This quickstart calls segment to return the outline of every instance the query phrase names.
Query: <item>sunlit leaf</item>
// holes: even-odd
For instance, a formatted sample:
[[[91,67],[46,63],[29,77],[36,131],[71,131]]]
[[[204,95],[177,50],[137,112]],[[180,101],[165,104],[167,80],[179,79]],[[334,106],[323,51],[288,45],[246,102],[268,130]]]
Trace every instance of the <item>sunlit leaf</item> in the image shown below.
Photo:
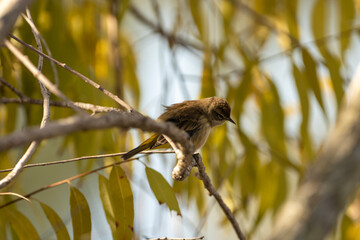
[[[114,212],[112,206],[109,194],[109,180],[105,177],[103,175],[99,174],[98,176],[99,192],[102,203],[106,218],[112,232],[114,240],[116,236],[115,233],[116,232],[115,225]]]
[[[176,211],[178,215],[181,215],[181,212],[175,194],[173,190],[169,184],[160,173],[151,168],[147,167],[146,168],[146,173],[149,184],[153,192],[159,203],[160,204],[166,203],[170,210],[172,210]]]
[[[312,16],[312,29],[313,35],[315,39],[320,39],[324,37],[327,33],[327,31],[326,27],[328,26],[325,21],[328,21],[325,19],[329,16],[327,16],[328,12],[327,10],[328,1],[324,0],[317,0],[313,9]],[[318,44],[318,47],[322,47],[321,45],[319,46]],[[325,43],[321,43],[319,44],[323,44]]]
[[[54,231],[56,234],[57,239],[62,239],[66,240],[68,239],[70,240],[70,238],[69,234],[65,225],[61,219],[58,215],[52,208],[47,205],[43,203],[40,203],[41,206],[47,218],[52,226]]]
[[[341,61],[336,56],[332,55],[329,51],[325,50],[323,52],[323,56],[329,71],[330,75],[331,82],[332,84],[333,90],[335,94],[337,102],[337,106],[340,107],[344,95],[344,91],[343,86],[344,82],[340,72],[341,72]]]
[[[285,1],[286,7],[286,23],[288,24],[288,28],[291,35],[295,37],[297,39],[299,39],[300,35],[299,34],[297,9],[298,4],[298,0],[287,0]]]
[[[312,158],[313,156],[313,149],[312,142],[311,138],[309,134],[309,98],[306,83],[305,77],[304,73],[300,71],[294,63],[292,64],[293,74],[300,102],[301,110],[302,121],[300,126],[301,144],[302,145],[300,149],[304,160],[308,160]]]
[[[86,199],[84,195],[76,188],[72,186],[70,186],[70,207],[72,220],[73,232],[73,236],[74,240],[81,239],[90,239],[91,235],[91,216],[89,207]]]
[[[201,83],[201,98],[210,97],[215,96],[216,94],[214,81],[212,65],[211,64],[211,59],[212,55],[210,51],[206,51],[204,55],[203,65],[203,69]]]
[[[40,239],[40,237],[37,231],[31,222],[27,217],[17,210],[13,208],[4,208],[0,210],[0,216],[4,219],[6,219],[6,222],[10,224],[11,227],[14,231],[19,239],[21,240]]]
[[[133,196],[130,184],[124,171],[120,166],[114,166],[111,171],[109,179],[109,190],[111,203],[114,215],[115,227],[115,233],[116,239],[124,239],[128,240],[132,239],[134,222],[134,203]]]
[[[340,5],[337,9],[339,12],[340,17],[340,21],[338,21],[339,25],[340,32],[344,32],[352,28],[355,15],[355,5],[353,0],[337,0],[338,4]],[[344,51],[348,48],[350,41],[350,34],[349,34],[342,36],[340,39],[341,51],[341,55],[344,56]]]
[[[305,68],[306,77],[306,81],[308,85],[308,87],[314,94],[316,99],[324,113],[326,117],[326,114],[325,107],[324,107],[320,85],[317,73],[317,65],[315,61],[307,50],[303,48],[302,51],[302,57]]]
[[[199,32],[201,38],[206,44],[206,36],[204,23],[202,13],[202,1],[194,0],[188,0],[190,8],[191,13],[195,24]]]

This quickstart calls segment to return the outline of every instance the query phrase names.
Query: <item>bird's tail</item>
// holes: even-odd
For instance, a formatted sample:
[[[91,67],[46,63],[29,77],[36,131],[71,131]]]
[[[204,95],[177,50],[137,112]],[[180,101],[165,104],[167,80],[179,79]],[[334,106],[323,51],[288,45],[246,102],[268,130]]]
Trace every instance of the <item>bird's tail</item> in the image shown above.
[[[131,150],[122,156],[123,160],[126,160],[130,158],[138,153],[147,149],[151,149],[154,144],[156,143],[159,136],[158,134],[157,134],[152,135],[152,136],[137,147]]]

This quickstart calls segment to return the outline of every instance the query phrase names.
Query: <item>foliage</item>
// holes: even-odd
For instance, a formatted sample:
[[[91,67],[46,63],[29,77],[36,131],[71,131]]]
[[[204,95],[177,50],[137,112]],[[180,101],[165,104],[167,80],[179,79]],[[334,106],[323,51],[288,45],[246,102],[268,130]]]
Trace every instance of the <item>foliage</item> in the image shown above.
[[[360,60],[353,52],[358,46],[359,27],[354,20],[359,17],[360,1],[349,0],[345,1],[250,0],[168,1],[157,0],[141,1],[47,1],[34,1],[30,9],[36,25],[49,46],[55,59],[65,63],[125,100],[137,109],[145,108],[144,114],[150,114],[140,100],[153,102],[157,93],[167,100],[169,96],[167,84],[185,97],[191,92],[194,81],[201,90],[191,95],[203,97],[217,95],[226,98],[232,106],[232,117],[238,124],[236,128],[224,125],[213,130],[201,153],[212,181],[241,222],[247,222],[244,231],[249,238],[262,239],[261,229],[267,218],[273,219],[278,210],[296,188],[321,147],[321,143],[335,121],[338,108],[343,104],[347,84],[354,71],[354,64]],[[63,215],[56,211],[60,203],[46,195],[51,193],[64,194],[70,199],[68,214],[71,218],[74,240],[91,235],[94,218],[91,198],[83,190],[98,184],[99,196],[113,239],[136,239],[147,233],[137,229],[137,196],[133,194],[136,173],[130,163],[101,171],[96,182],[87,175],[64,192],[56,189],[44,191],[38,198],[44,215],[28,218],[26,212],[37,202],[13,205],[0,209],[0,238],[4,228],[15,239],[41,238],[38,218],[47,219],[56,238],[69,239],[69,225]],[[137,134],[116,129],[72,134],[60,139],[43,142],[39,151],[32,161],[51,161],[73,157],[125,151],[133,147]],[[199,219],[207,219],[212,205],[198,179],[192,175],[183,182],[175,182],[172,187],[166,179],[172,174],[156,171],[148,161],[142,173],[159,204],[166,203],[167,207],[186,219],[183,202],[195,203]],[[28,170],[5,190],[24,194],[48,184],[114,162],[116,158],[104,158],[102,162],[97,160],[79,161],[70,167],[61,166],[46,174],[44,169]],[[34,78],[6,48],[0,48],[0,76],[26,96],[33,99],[41,99],[41,93]],[[141,53],[143,46],[136,31],[145,32],[150,45],[156,40],[171,56],[171,67],[174,77],[166,78],[156,93],[154,79],[142,73],[140,58],[145,56],[149,65],[159,58]],[[34,104],[0,104],[0,134],[3,136],[40,123],[42,114],[42,108]],[[114,101],[65,70],[59,70],[59,87],[72,101],[117,107]],[[328,239],[353,239],[360,238],[358,208],[358,195],[339,221],[339,227]],[[24,20],[19,18],[13,34],[29,44],[36,45],[31,30]],[[179,62],[180,54],[190,54],[201,67],[197,69],[198,75],[186,74]],[[0,153],[0,169],[10,168],[23,152],[22,148]],[[51,121],[73,115],[72,109],[51,107]],[[18,98],[12,91],[0,83],[0,98]],[[21,45],[16,45],[36,64],[39,56]],[[42,73],[51,79],[55,77],[50,65],[46,60]],[[0,205],[10,201],[13,197],[1,197]],[[216,224],[222,220],[222,215],[215,219],[208,219]],[[142,87],[150,82],[154,89]],[[52,100],[60,100],[52,95]],[[160,39],[151,39],[155,35]]]

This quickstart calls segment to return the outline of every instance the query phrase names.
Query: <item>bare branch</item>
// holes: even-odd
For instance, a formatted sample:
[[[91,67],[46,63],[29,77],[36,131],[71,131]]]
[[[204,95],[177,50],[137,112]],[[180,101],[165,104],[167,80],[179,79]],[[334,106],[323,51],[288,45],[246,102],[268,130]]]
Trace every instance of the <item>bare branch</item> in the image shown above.
[[[117,96],[113,94],[95,82],[76,71],[71,68],[64,63],[62,63],[51,57],[41,52],[40,52],[35,48],[12,35],[10,35],[11,37],[23,45],[41,55],[47,59],[54,62],[57,65],[65,69],[79,77],[87,83],[99,90],[109,97],[111,98],[118,103],[123,107],[129,111],[135,111],[132,107],[122,100]]]
[[[13,92],[20,98],[21,101],[24,98],[26,98],[24,94],[23,94],[10,84],[7,81],[0,77],[0,82],[10,89]]]
[[[122,164],[130,162],[136,160],[134,159],[130,159],[119,162],[118,162],[100,167],[86,172],[82,173],[66,179],[53,183],[38,189],[22,197],[29,198],[35,194],[51,188],[56,187],[69,182],[80,178],[91,174],[99,171],[113,166]],[[6,207],[19,201],[25,199],[19,197],[19,198],[6,203],[0,206],[0,209]]]
[[[15,23],[16,20],[18,16],[21,12],[25,10],[25,8],[33,1],[31,0],[4,0],[0,1],[0,44],[3,42]]]
[[[14,46],[7,40],[5,40],[5,46],[22,62],[37,79],[41,82],[53,93],[57,96],[64,100],[76,111],[80,113],[82,113],[82,112],[78,107],[74,105],[74,103],[63,94],[52,82],[48,80],[48,78],[39,71],[31,62],[28,58],[24,55]]]
[[[95,114],[96,113],[117,112],[123,112],[120,109],[112,107],[108,107],[81,102],[74,102],[75,105],[80,108],[84,110],[90,111]],[[40,105],[44,104],[42,99],[33,99],[25,96],[24,95],[22,99],[8,98],[0,97],[0,104],[31,104]],[[69,104],[67,102],[61,101],[56,101],[50,100],[50,106],[71,108]]]
[[[36,141],[58,136],[69,134],[78,131],[82,131],[108,128],[115,127],[129,128],[131,127],[140,129],[144,131],[150,131],[166,135],[171,138],[174,142],[179,144],[181,151],[177,156],[178,160],[177,166],[179,174],[183,173],[186,169],[182,168],[184,163],[189,162],[188,158],[192,158],[192,154],[194,151],[194,147],[189,138],[189,135],[185,132],[179,129],[171,123],[165,122],[159,122],[147,117],[135,113],[108,113],[102,116],[82,116],[70,117],[65,119],[50,123],[44,129],[39,129],[35,127],[26,129],[12,134],[2,138],[0,138],[0,151],[2,151],[22,145],[31,141]],[[182,180],[185,178],[180,175],[175,180]]]
[[[338,120],[334,129],[325,143],[319,156],[317,161],[310,168],[304,181],[292,199],[287,202],[280,213],[276,222],[275,229],[271,239],[282,239],[286,240],[295,239],[325,239],[331,230],[335,227],[339,217],[342,213],[358,189],[360,181],[360,103],[359,99],[360,85],[360,70],[357,75],[355,75],[349,88],[349,94],[354,97],[350,98],[348,103],[344,103],[339,114]]]
[[[115,157],[124,155],[126,153],[114,153],[110,154],[103,154],[91,156],[83,156],[81,157],[68,159],[56,161],[41,163],[28,164],[23,167],[25,168],[42,167],[47,166],[60,164],[69,163],[85,160],[92,159],[101,159],[109,157]],[[148,151],[143,151],[140,153],[145,154],[160,154],[160,153],[164,154],[171,153],[175,153],[174,151],[170,150],[150,150]],[[9,168],[11,169],[4,169],[0,170],[0,173],[7,172],[9,172],[13,170],[13,168]],[[138,159],[139,157],[135,158],[133,159]]]
[[[193,156],[198,166],[199,174],[200,179],[202,180],[205,188],[209,191],[210,195],[214,196],[216,200],[219,204],[225,214],[232,225],[239,239],[244,240],[246,239],[245,235],[242,232],[234,216],[229,208],[222,199],[221,195],[220,195],[212,184],[210,179],[206,172],[205,167],[202,161],[201,155],[199,154],[194,154]]]

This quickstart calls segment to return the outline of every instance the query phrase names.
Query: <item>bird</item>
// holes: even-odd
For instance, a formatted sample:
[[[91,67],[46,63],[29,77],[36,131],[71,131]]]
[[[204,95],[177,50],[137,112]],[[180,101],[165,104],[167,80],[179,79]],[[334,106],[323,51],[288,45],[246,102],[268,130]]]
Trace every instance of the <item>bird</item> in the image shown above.
[[[176,125],[180,129],[185,131],[189,135],[190,139],[194,146],[196,151],[204,145],[209,135],[211,129],[216,126],[220,125],[227,121],[237,125],[230,117],[231,112],[231,108],[227,101],[219,97],[214,96],[214,97],[205,98],[197,100],[188,100],[165,107],[164,113],[159,116],[157,120],[160,121],[170,122]],[[168,148],[169,146],[166,139],[160,134],[154,134],[138,146],[126,153],[122,157],[124,161],[145,150],[159,148]]]

